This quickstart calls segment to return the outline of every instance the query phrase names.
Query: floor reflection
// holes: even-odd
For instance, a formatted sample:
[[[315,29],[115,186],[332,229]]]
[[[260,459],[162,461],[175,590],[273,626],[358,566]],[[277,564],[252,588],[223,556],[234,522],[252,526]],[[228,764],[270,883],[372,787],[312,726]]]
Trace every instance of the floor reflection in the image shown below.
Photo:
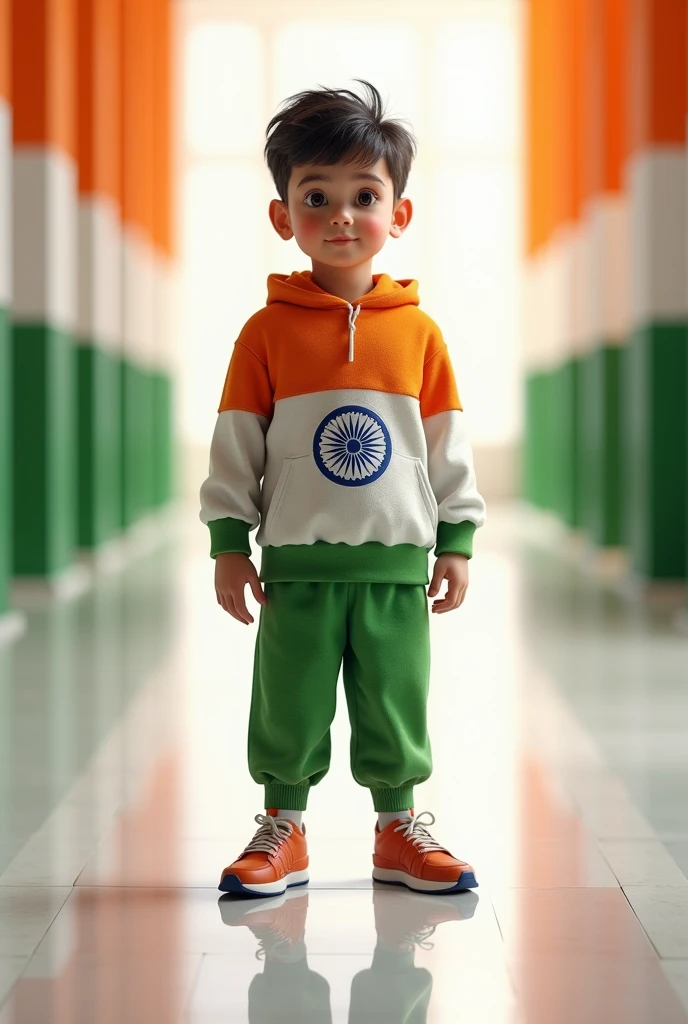
[[[352,980],[348,1024],[367,1024],[369,1020],[426,1024],[432,995],[433,981],[431,971],[415,965],[416,949],[433,950],[431,939],[438,927],[448,922],[467,920],[473,917],[479,901],[478,894],[468,892],[450,897],[426,896],[399,889],[393,892],[376,884],[372,897],[377,942],[369,968],[358,972]],[[306,931],[310,893],[294,888],[282,896],[265,901],[248,900],[226,895],[219,899],[220,918],[228,927],[249,929],[257,941],[256,959],[264,961],[263,969],[251,981],[248,992],[248,1017],[250,1024],[276,1024],[285,1020],[285,1006],[289,1007],[289,1019],[315,1024],[325,1024],[332,1021],[329,984],[308,962]]]
[[[180,1020],[187,995],[183,897],[178,891],[168,889],[156,891],[107,886],[107,882],[100,888],[74,888],[62,911],[48,931],[9,1000],[1,1024],[125,1024],[175,1024]],[[123,856],[160,862],[178,855],[178,762],[173,753],[160,756],[145,791],[119,818],[117,835],[111,853],[113,873],[120,870],[119,858]]]
[[[76,601],[27,609],[28,629],[18,642],[0,651],[0,875],[31,835],[47,819],[132,700],[166,656],[178,622],[178,593],[175,588],[179,555],[175,551],[161,550],[132,564],[126,573],[100,577],[95,588]]]
[[[76,892],[69,917],[73,932],[70,943],[65,941],[61,949],[46,946],[43,955],[34,958],[28,973],[18,984],[8,1007],[10,1021],[14,1024],[77,1024],[91,1022],[102,1024],[159,1024],[176,1024],[181,1018],[185,993],[180,985],[182,937],[180,903],[176,894],[169,892],[139,894],[126,890]],[[65,959],[71,944],[71,954]]]

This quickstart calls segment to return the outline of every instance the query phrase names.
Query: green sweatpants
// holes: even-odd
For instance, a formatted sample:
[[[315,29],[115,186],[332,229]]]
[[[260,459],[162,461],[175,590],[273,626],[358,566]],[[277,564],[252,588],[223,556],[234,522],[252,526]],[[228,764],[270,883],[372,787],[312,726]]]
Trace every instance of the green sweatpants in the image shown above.
[[[350,761],[355,782],[371,790],[375,811],[400,811],[414,806],[413,786],[428,780],[433,766],[426,722],[430,661],[428,601],[425,586],[376,583],[290,582],[265,584],[268,603],[261,610],[256,648],[248,743],[249,769],[253,780],[265,787],[265,808],[306,809],[309,790],[328,773],[331,754],[330,727],[335,715],[337,684],[341,663],[351,728]]]

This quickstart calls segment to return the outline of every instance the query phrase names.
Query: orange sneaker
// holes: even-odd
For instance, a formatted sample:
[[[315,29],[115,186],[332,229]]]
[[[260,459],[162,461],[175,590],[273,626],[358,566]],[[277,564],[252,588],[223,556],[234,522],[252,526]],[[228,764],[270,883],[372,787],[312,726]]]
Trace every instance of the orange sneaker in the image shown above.
[[[478,887],[473,868],[468,864],[453,857],[448,850],[435,841],[421,822],[422,815],[428,815],[430,819],[427,824],[432,825],[436,819],[429,811],[413,817],[413,810],[411,819],[400,819],[393,822],[381,831],[376,823],[373,879],[383,883],[401,885],[418,892],[437,894],[460,892]]]
[[[292,821],[276,818],[277,810],[269,809],[266,815],[258,814],[254,819],[260,826],[252,840],[239,857],[223,871],[219,887],[222,892],[244,894],[264,897],[281,895],[287,888],[308,884],[308,858],[305,827],[301,830]]]

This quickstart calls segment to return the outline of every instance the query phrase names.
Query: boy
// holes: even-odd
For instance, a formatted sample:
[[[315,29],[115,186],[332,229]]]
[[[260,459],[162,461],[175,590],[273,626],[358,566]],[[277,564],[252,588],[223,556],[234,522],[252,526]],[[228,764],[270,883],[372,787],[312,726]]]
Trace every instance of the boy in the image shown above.
[[[201,520],[209,526],[218,603],[240,623],[254,622],[245,602],[246,583],[262,608],[256,646],[248,744],[249,773],[265,790],[266,815],[257,815],[258,831],[243,852],[221,875],[221,891],[272,897],[309,880],[306,831],[302,821],[309,791],[328,771],[338,675],[342,664],[351,728],[351,768],[355,781],[370,789],[376,812],[373,878],[435,895],[477,887],[474,872],[432,838],[422,817],[414,815],[413,786],[429,779],[432,766],[426,719],[430,658],[427,596],[429,550],[434,546],[437,559],[428,597],[436,597],[445,578],[449,593],[433,603],[433,613],[458,609],[466,593],[473,534],[484,521],[485,505],[478,491],[448,351],[438,326],[418,308],[417,282],[372,275],[372,261],[390,235],[398,239],[411,222],[412,204],[404,195],[416,141],[400,123],[385,118],[380,94],[366,81],[364,99],[349,90],[316,89],[289,98],[267,128],[266,158],[280,197],[270,202],[270,221],[283,240],[294,238],[312,262],[312,271],[269,276],[267,305],[247,321],[234,346],[211,448],[210,473],[201,490]],[[262,556],[260,579],[250,559],[249,532],[257,527]]]

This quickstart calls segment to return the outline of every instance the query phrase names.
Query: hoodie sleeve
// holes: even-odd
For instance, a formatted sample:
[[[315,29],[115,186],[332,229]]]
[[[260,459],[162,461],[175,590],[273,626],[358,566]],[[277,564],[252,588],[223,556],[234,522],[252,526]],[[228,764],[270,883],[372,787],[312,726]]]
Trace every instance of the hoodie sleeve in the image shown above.
[[[260,485],[264,473],[266,453],[265,437],[273,412],[273,394],[266,363],[252,345],[245,343],[242,336],[236,341],[226,378],[210,451],[209,475],[201,487],[201,521],[209,526],[211,542],[211,557],[232,552],[251,554],[249,535],[260,524]]]
[[[435,554],[456,553],[472,557],[474,532],[485,522],[485,503],[477,488],[472,451],[447,346],[443,341],[441,346],[429,357],[424,366],[423,381],[420,399],[422,420],[427,444],[429,478],[439,509],[439,521]]]

